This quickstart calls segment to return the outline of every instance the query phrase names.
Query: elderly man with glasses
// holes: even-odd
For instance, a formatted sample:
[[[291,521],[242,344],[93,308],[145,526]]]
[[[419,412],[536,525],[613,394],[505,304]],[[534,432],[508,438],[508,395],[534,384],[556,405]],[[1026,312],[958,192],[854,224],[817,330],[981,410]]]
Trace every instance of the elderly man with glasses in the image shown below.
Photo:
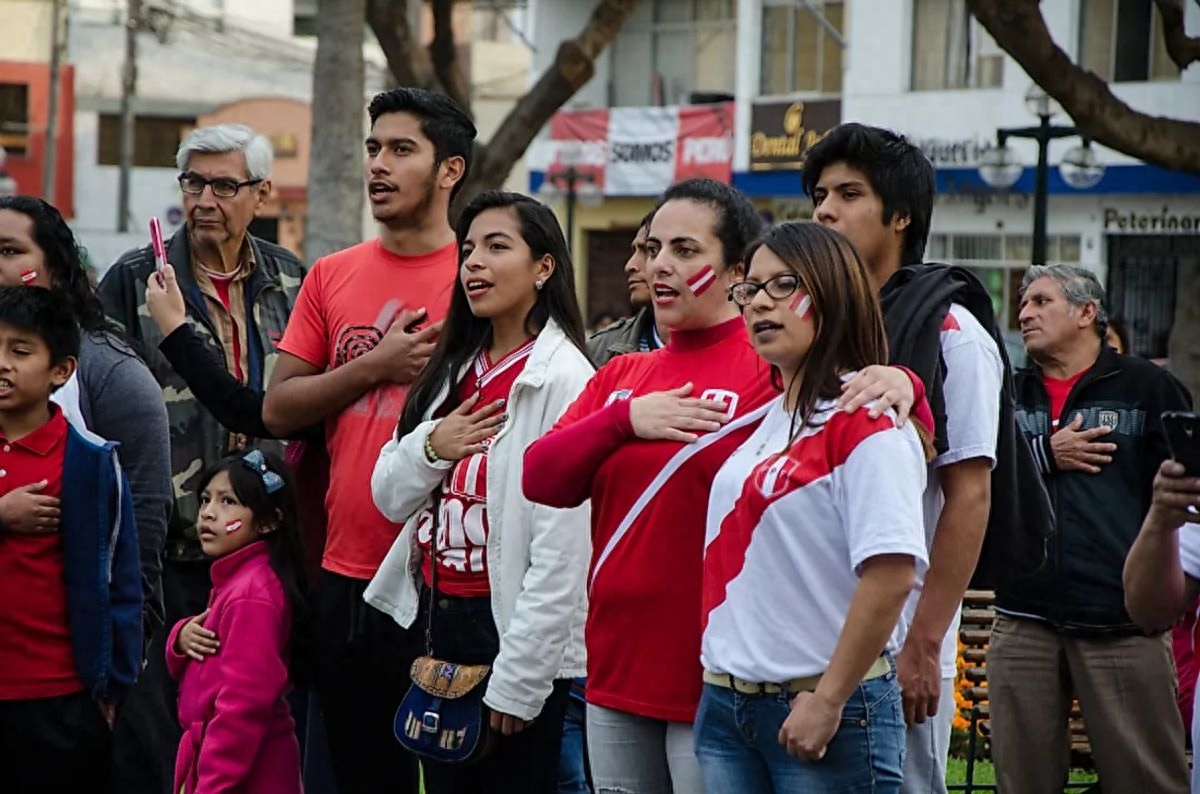
[[[176,322],[160,327],[147,306],[147,285],[159,278],[151,245],[124,253],[107,272],[97,289],[107,313],[124,328],[162,386],[170,421],[175,506],[168,529],[163,574],[166,625],[150,643],[146,670],[117,727],[114,774],[121,792],[164,792],[172,779],[171,761],[179,735],[173,687],[164,665],[164,636],[177,620],[204,612],[210,584],[207,561],[200,549],[196,527],[198,508],[197,481],[204,470],[225,455],[251,447],[282,451],[281,442],[254,438],[253,425],[230,428],[219,423],[229,413],[212,404],[211,389],[190,390],[198,365],[210,366],[205,385],[223,381],[227,391],[263,392],[306,270],[293,253],[247,233],[248,227],[270,196],[273,152],[267,139],[242,125],[221,125],[196,129],[182,141],[176,157],[186,223],[165,244],[173,278],[166,279],[176,303]],[[188,363],[181,373],[171,361]]]

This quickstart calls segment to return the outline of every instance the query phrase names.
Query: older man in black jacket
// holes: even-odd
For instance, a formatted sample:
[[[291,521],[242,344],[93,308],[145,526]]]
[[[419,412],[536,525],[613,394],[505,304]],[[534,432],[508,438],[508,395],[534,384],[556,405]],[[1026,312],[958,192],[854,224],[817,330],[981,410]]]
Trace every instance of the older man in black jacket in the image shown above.
[[[1126,612],[1121,575],[1125,560],[1150,506],[1155,472],[1168,455],[1160,414],[1166,410],[1189,410],[1191,397],[1175,378],[1149,361],[1119,354],[1105,344],[1104,290],[1092,272],[1075,266],[1034,266],[1026,274],[1022,290],[1021,329],[1033,365],[1019,372],[1016,381],[1017,420],[1032,446],[1055,506],[1056,522],[1045,565],[1037,573],[997,590],[997,616],[988,655],[994,758],[1002,791],[1059,792],[1066,779],[1069,754],[1068,712],[1073,698],[1079,699],[1103,788],[1110,791],[1187,792],[1188,780],[1183,728],[1175,701],[1174,669],[1168,637],[1143,633]]]

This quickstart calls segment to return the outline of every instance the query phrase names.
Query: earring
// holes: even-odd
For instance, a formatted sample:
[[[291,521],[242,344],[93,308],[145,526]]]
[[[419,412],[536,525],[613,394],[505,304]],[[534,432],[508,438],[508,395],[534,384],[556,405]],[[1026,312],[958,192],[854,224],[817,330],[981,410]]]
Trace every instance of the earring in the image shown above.
[[[539,279],[535,281],[535,289],[539,291],[542,290],[543,286],[543,281]]]

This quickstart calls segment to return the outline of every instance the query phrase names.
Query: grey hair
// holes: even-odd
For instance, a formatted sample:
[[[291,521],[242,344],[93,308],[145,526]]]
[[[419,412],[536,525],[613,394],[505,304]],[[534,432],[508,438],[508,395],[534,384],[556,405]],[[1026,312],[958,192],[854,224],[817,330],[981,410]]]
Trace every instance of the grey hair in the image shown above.
[[[1059,283],[1068,302],[1074,307],[1080,307],[1092,302],[1096,308],[1095,329],[1102,340],[1105,336],[1108,324],[1108,314],[1105,306],[1106,294],[1096,275],[1090,270],[1081,266],[1058,264],[1056,265],[1035,265],[1028,268],[1024,276],[1021,289],[1022,297],[1034,281],[1043,278],[1050,278]]]
[[[176,156],[176,164],[181,172],[188,171],[190,156],[194,153],[222,153],[240,151],[244,155],[248,177],[254,180],[264,180],[269,178],[273,161],[273,149],[267,137],[256,133],[248,126],[237,124],[224,124],[198,128],[187,135],[181,143]]]

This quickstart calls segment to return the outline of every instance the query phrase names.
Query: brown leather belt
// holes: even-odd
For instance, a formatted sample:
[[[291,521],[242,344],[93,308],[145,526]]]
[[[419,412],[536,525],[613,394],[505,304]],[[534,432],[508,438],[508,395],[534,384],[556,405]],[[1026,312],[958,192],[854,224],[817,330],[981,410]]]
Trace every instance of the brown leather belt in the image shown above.
[[[745,695],[773,695],[785,692],[792,694],[807,691],[815,691],[822,677],[822,674],[793,679],[782,683],[764,683],[747,681],[728,674],[704,670],[703,679],[705,683],[732,690]],[[880,677],[891,671],[891,664],[886,657],[880,656],[871,666],[861,680],[866,681]]]

